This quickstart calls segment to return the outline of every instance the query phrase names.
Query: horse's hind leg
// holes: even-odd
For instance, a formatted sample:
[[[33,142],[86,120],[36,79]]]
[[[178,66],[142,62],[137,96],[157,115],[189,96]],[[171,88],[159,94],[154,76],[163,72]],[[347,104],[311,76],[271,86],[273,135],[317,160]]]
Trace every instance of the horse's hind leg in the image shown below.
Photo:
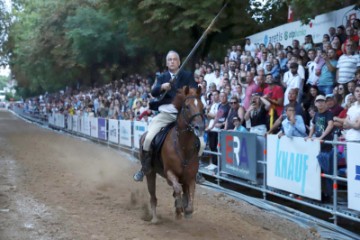
[[[169,170],[168,172],[167,170],[167,178],[168,182],[170,182],[174,190],[174,191],[173,195],[175,199],[176,217],[177,219],[181,219],[181,214],[183,210],[182,198],[181,197],[182,188],[179,182],[178,183],[178,179],[173,172]]]
[[[154,171],[150,171],[152,172],[147,175],[146,174],[147,179],[147,183],[148,189],[150,196],[150,203],[152,215],[152,218],[151,222],[153,223],[157,223],[158,221],[157,215],[156,212],[157,203],[156,192],[156,172]]]

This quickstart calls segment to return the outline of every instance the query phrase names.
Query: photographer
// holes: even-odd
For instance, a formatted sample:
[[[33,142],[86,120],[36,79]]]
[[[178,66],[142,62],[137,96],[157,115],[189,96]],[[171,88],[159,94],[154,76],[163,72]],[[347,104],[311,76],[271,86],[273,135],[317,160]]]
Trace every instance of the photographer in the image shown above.
[[[249,120],[250,118],[251,125],[250,132],[263,136],[266,134],[267,130],[266,123],[267,125],[267,111],[269,110],[271,103],[263,97],[258,93],[253,93],[252,96],[251,100],[251,104],[248,110],[245,115],[245,120]]]

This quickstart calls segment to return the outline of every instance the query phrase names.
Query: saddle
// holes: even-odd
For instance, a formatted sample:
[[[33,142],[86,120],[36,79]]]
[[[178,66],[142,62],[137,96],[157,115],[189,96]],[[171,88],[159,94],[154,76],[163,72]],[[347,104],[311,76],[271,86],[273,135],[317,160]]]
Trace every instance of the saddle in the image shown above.
[[[160,152],[163,144],[167,135],[167,134],[170,130],[172,128],[176,125],[176,122],[172,122],[160,130],[160,132],[156,135],[151,144],[151,148],[154,156],[156,157]]]

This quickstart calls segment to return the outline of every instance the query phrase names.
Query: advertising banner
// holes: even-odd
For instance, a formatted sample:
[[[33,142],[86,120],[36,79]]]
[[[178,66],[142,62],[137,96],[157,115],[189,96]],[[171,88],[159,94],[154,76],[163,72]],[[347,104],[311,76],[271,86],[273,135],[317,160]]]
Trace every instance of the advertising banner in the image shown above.
[[[348,26],[352,24],[353,20],[360,17],[360,10],[354,10],[354,5],[338,10],[316,16],[315,19],[311,20],[308,25],[303,25],[301,21],[297,21],[290,23],[285,24],[250,36],[251,42],[255,44],[265,44],[266,47],[270,42],[274,45],[278,42],[285,46],[291,46],[292,40],[296,39],[300,41],[300,43],[304,42],[304,37],[309,34],[312,35],[314,42],[318,43],[322,42],[323,35],[328,33],[328,29],[331,27],[336,27],[340,25]]]
[[[279,189],[287,191],[291,193],[318,200],[321,200],[321,181],[320,176],[321,172],[317,157],[320,151],[320,141],[304,141],[304,138],[297,137],[289,138],[284,136],[279,139],[277,135],[267,135],[267,185]]]
[[[114,119],[109,119],[109,141],[118,144],[119,142],[119,121]]]
[[[92,118],[89,118],[91,131],[90,130],[91,136],[91,137],[98,138],[98,119],[94,117],[90,117]]]
[[[72,125],[72,117],[73,116],[69,115],[67,117],[67,128],[68,130],[72,130],[73,126]]]
[[[98,138],[103,140],[107,140],[107,128],[106,119],[102,118],[98,118],[97,121],[98,119]]]
[[[76,132],[79,132],[80,130],[79,124],[80,125],[78,116],[77,115],[73,115],[75,116],[72,116],[72,121],[73,119],[72,124],[72,128],[73,126],[72,130]]]
[[[129,120],[120,120],[120,144],[130,147],[132,147],[131,130],[131,121]]]
[[[48,118],[48,123],[51,125],[55,125],[54,122],[55,122],[54,118],[55,120],[55,114],[53,113],[49,115]]]
[[[80,119],[82,119],[81,122],[81,127],[82,131],[81,131],[83,134],[91,136],[90,135],[90,122],[88,117],[86,116],[84,116]]]
[[[360,143],[352,143],[348,142],[347,145],[347,168],[348,190],[348,208],[360,211],[360,157],[359,159],[360,153]]]
[[[139,150],[140,146],[139,142],[142,135],[146,132],[148,128],[148,124],[145,122],[138,121],[134,121],[134,147]]]
[[[58,113],[56,119],[56,126],[61,128],[65,128],[65,118],[63,114]]]
[[[220,134],[220,138],[221,146],[220,144],[221,156],[221,170],[229,174],[242,178],[254,181],[256,181],[257,167],[256,150],[256,139],[257,135],[250,133],[242,133],[234,131],[221,131]]]

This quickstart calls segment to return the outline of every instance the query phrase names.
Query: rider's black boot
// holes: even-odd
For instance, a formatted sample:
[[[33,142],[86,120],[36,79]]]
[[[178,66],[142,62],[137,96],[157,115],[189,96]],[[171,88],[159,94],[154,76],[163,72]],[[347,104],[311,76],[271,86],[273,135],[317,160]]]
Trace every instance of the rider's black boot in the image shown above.
[[[142,166],[141,170],[137,171],[133,177],[135,181],[143,181],[144,176],[150,172],[151,170],[151,153],[148,151],[144,151],[144,149],[141,153],[140,157]]]

